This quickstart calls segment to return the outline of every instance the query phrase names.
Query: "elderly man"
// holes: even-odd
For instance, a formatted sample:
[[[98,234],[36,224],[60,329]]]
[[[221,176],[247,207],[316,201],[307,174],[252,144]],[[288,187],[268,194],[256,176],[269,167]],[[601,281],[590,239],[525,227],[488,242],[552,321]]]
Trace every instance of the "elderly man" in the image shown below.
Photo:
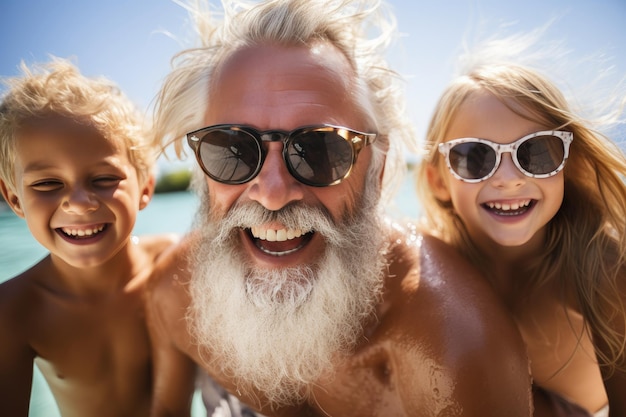
[[[155,120],[156,136],[166,142],[185,136],[205,175],[199,184],[201,203],[193,232],[160,264],[148,302],[155,349],[156,373],[154,415],[186,415],[194,385],[193,375],[197,365],[235,396],[267,416],[530,416],[530,381],[524,348],[516,328],[483,279],[449,247],[434,239],[382,220],[381,195],[400,174],[402,144],[411,140],[394,75],[381,57],[390,34],[389,17],[367,1],[276,0],[241,8],[225,3],[225,18],[220,25],[208,13],[194,12],[203,45],[180,55],[159,96]],[[377,21],[383,29],[377,38],[367,39]]]

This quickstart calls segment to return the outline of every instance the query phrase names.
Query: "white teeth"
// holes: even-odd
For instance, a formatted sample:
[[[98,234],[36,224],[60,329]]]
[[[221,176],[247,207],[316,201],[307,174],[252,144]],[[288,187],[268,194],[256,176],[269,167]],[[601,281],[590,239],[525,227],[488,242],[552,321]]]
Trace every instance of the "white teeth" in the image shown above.
[[[532,200],[526,200],[522,201],[509,204],[507,203],[491,202],[485,203],[489,208],[494,209],[505,211],[518,210],[523,207],[528,207],[531,201]]]
[[[301,236],[305,233],[300,229],[266,229],[262,227],[258,226],[253,226],[251,230],[253,237],[263,240],[266,240],[272,242],[276,241],[280,242],[290,240]]]
[[[100,232],[104,229],[104,224],[99,226],[92,229],[75,229],[64,227],[62,229],[63,232],[68,235],[81,237],[94,235]]]
[[[300,246],[297,247],[290,250],[278,252],[274,251],[271,251],[265,248],[260,247],[259,249],[263,251],[265,253],[274,256],[284,256],[293,253],[297,251],[302,247]]]

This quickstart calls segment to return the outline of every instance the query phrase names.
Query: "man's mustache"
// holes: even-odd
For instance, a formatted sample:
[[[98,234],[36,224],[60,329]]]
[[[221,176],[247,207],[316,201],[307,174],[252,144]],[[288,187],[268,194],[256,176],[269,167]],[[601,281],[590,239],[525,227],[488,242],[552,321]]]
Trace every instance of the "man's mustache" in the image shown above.
[[[268,210],[257,202],[251,201],[235,205],[217,224],[217,228],[214,232],[214,241],[223,242],[229,239],[234,229],[249,229],[253,227],[269,223],[280,224],[288,228],[321,233],[330,244],[341,244],[341,236],[337,233],[339,227],[326,208],[319,206],[314,206],[300,202],[295,202],[275,211]]]

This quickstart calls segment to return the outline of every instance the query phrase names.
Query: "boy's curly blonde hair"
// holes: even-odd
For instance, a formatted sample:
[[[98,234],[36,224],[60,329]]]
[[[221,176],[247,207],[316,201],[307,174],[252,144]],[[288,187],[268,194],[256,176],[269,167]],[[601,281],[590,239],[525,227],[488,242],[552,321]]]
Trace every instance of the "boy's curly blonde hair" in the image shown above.
[[[105,138],[119,140],[127,147],[129,159],[137,171],[140,181],[145,182],[150,176],[158,151],[149,141],[143,115],[112,81],[105,78],[89,78],[82,75],[75,65],[66,59],[54,58],[49,62],[28,67],[23,61],[20,65],[22,75],[2,80],[6,87],[0,106],[0,179],[15,192],[14,165],[17,139],[21,128],[39,119],[54,116],[64,117],[94,129]]]

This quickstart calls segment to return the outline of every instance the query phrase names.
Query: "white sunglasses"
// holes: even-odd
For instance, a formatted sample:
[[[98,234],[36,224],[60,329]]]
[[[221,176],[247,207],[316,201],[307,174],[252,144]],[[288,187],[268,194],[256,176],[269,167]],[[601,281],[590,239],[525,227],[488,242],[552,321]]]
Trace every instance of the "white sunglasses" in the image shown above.
[[[490,178],[496,171],[500,164],[502,153],[511,153],[514,164],[524,175],[534,178],[547,178],[555,175],[563,169],[568,158],[570,145],[573,140],[573,133],[565,131],[539,131],[525,136],[509,144],[500,144],[488,140],[476,138],[460,138],[438,144],[438,151],[444,155],[448,168],[457,179],[471,183],[476,183]]]

